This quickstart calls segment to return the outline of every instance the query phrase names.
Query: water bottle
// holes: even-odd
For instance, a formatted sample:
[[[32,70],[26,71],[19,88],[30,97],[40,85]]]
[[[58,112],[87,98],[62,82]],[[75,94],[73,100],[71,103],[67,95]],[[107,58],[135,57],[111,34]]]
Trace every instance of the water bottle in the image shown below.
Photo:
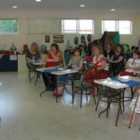
[[[35,61],[35,56],[33,56],[32,59],[32,61]]]
[[[66,45],[67,49],[70,48],[71,44],[70,46],[70,40],[67,40],[67,44]]]

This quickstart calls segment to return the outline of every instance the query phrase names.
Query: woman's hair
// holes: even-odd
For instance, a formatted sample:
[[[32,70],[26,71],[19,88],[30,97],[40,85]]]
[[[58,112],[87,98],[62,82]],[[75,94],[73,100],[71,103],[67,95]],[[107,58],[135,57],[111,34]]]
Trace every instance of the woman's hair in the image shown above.
[[[106,47],[109,45],[111,48],[112,46],[112,44],[110,43],[108,43]]]
[[[140,57],[140,51],[136,50],[134,51],[132,52]]]
[[[84,47],[83,43],[82,45],[81,43],[79,46],[80,49],[80,47]]]
[[[31,45],[31,49],[33,46],[36,46],[36,50],[38,48],[38,44],[35,42],[34,41]]]
[[[59,47],[56,43],[52,43],[51,45],[51,49],[53,47],[55,47],[57,51],[59,51]]]
[[[121,52],[125,51],[124,50],[123,46],[119,44],[116,45],[116,51],[118,47],[121,49]]]
[[[101,54],[101,48],[97,46],[94,46],[93,50],[98,49]]]
[[[82,54],[82,50],[81,52],[80,48],[75,48],[74,53],[77,51],[80,53],[80,57]]]

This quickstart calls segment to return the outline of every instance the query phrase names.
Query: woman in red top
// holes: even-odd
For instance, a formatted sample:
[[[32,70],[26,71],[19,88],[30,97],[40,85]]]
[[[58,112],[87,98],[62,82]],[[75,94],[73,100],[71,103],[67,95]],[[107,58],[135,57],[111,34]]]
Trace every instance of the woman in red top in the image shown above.
[[[63,65],[63,59],[61,51],[59,50],[59,46],[56,44],[52,44],[51,47],[50,51],[47,53],[46,58],[46,63],[45,67],[54,67],[58,65],[61,66]],[[53,75],[49,75],[48,73],[49,78],[50,76],[51,82],[50,81],[51,85],[49,85],[49,81],[45,73],[42,73],[42,76],[45,84],[45,88],[47,88],[53,91],[55,89],[56,85],[56,79],[55,81],[56,77]]]
[[[59,51],[59,46],[56,44],[52,44],[51,47],[50,51],[47,53],[46,60],[46,66],[44,67],[53,67],[57,65],[62,65],[63,63],[63,59],[61,51]]]
[[[102,54],[101,56],[100,49],[100,48],[96,46],[95,48],[94,46],[94,55],[91,62],[92,65],[97,68],[97,71],[105,69],[106,63],[105,58]],[[92,70],[89,72],[87,74],[87,82],[92,83],[94,83],[94,79],[88,79],[88,78],[92,77],[92,78],[97,74],[94,68],[93,70]],[[94,85],[93,89],[94,91],[94,95],[97,95],[97,85]],[[104,75],[106,74],[102,73],[99,78],[103,78],[106,76]]]

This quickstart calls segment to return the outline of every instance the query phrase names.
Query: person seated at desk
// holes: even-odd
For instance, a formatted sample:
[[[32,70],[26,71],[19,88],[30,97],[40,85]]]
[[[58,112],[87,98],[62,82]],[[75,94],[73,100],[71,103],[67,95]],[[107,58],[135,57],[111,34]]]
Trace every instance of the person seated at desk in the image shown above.
[[[119,43],[116,48],[116,50],[114,54],[111,58],[109,62],[110,64],[110,70],[113,74],[113,76],[114,76],[118,75],[120,71],[124,68],[124,59],[125,57],[123,48]]]
[[[79,47],[80,51],[81,49],[82,54],[81,55],[84,60],[86,56],[86,53],[84,49],[84,45],[80,44]]]
[[[111,44],[107,44],[106,48],[103,53],[106,59],[107,64],[111,58],[114,54],[114,52],[111,48]]]
[[[31,64],[33,63],[29,63],[29,61],[41,60],[41,56],[37,49],[38,49],[38,44],[35,42],[34,41],[31,45],[31,49],[27,52],[26,56],[26,60],[27,64],[26,62],[27,67],[33,71],[36,71],[36,68],[40,68]],[[39,79],[39,74],[38,77]]]
[[[125,71],[120,73],[119,72],[119,76],[137,76],[135,74],[135,70],[140,70],[140,52],[138,51],[133,51],[133,57],[128,60],[125,66]]]
[[[106,65],[105,57],[101,54],[100,49],[100,48],[96,46],[96,48],[95,46],[93,50],[94,54],[94,56],[90,59],[93,60],[89,62],[93,65],[91,66],[93,66],[97,69],[97,73],[99,70],[104,70]],[[89,79],[95,77],[96,73],[97,74],[95,69],[92,69],[91,71],[87,73],[87,82],[90,83],[94,83],[94,79]],[[93,92],[94,96],[97,96],[97,85],[94,85],[93,89],[94,93]],[[100,78],[105,78],[103,77],[105,76],[103,72],[100,76]]]
[[[91,62],[93,58],[94,54],[94,48],[99,46],[96,46],[98,45],[92,44],[91,51],[91,55],[86,56],[85,60],[88,62]]]
[[[71,58],[67,66],[66,67],[66,68],[70,68],[80,70],[83,68],[83,58],[81,56],[82,53],[80,49],[78,48],[77,47],[74,51],[74,56],[72,57]],[[64,90],[64,86],[68,83],[68,79],[69,80],[75,75],[77,74],[70,74],[67,76],[59,76],[59,83],[61,83],[61,85],[59,86],[57,91],[55,93],[54,91],[54,96],[58,96],[56,97],[62,96],[63,90]]]
[[[58,65],[61,66],[63,65],[63,59],[61,51],[59,50],[59,46],[57,44],[53,43],[51,46],[51,48],[49,52],[47,53],[46,58],[46,63],[45,67],[54,67]],[[49,81],[49,80],[45,73],[42,73],[42,75],[45,85],[45,87],[53,91],[54,90],[56,86],[54,85],[56,85],[55,80],[56,82],[56,77],[53,75],[48,74],[48,77],[49,75],[51,81],[51,85],[48,84],[50,84]]]

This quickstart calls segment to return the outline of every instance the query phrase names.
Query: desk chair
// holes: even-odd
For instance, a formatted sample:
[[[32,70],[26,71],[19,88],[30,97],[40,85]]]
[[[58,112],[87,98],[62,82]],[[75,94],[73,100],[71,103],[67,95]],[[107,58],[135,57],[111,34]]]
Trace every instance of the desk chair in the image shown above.
[[[89,79],[91,80],[96,79],[96,74],[95,77],[86,78],[88,77],[86,77],[87,73],[93,69],[93,68],[96,69],[95,67],[89,67],[87,71],[86,69],[81,76],[81,79],[77,80],[75,80],[73,81],[74,85],[74,89],[72,95],[72,105],[74,103],[75,93],[79,91],[80,91],[80,106],[82,109],[82,97],[85,90],[86,92],[86,99],[88,102],[88,93],[87,93],[90,89],[90,92],[94,93],[93,92],[93,88],[94,84],[85,82]],[[94,95],[93,93],[93,97],[95,105],[96,105],[96,100]]]
[[[102,85],[98,85],[98,92],[99,96],[95,110],[96,111],[97,111],[99,104],[100,101],[106,102],[107,103],[107,107],[110,108],[111,101],[112,102],[118,102],[119,100],[118,99],[120,94],[119,90],[114,89],[101,86]],[[110,72],[105,70],[102,70],[98,72],[98,77],[102,74],[100,73],[104,73],[103,72],[107,74],[103,77],[105,78],[110,77]],[[104,112],[106,111],[104,111],[100,113],[99,116],[100,118],[100,115]],[[106,116],[108,117],[108,109],[107,112]]]
[[[37,72],[33,70],[27,65],[28,69],[28,78],[30,82],[36,77]]]
[[[107,104],[107,109],[103,111],[100,113],[99,114],[99,118],[100,116],[100,115],[106,111],[107,111],[106,117],[108,117],[108,109],[110,108],[110,104],[113,102],[119,102],[119,98],[120,94],[119,90],[114,89],[106,87],[104,87],[100,85],[98,87],[98,92],[99,96],[95,110],[96,111],[97,111],[99,104],[100,101],[106,102]]]

